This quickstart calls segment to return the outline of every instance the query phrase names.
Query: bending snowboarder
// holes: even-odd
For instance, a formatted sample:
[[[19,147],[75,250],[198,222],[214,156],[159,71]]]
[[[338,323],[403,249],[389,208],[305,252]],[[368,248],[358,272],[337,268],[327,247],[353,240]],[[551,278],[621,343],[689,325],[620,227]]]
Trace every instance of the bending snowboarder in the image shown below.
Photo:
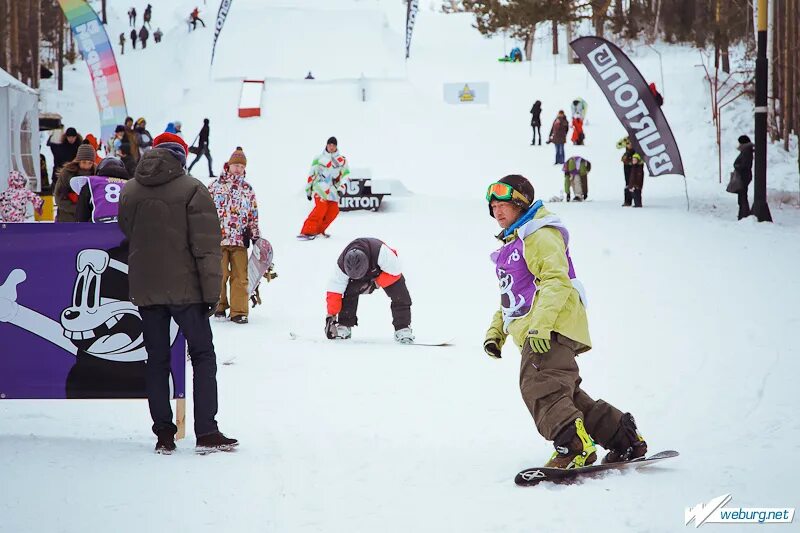
[[[495,314],[485,338],[484,351],[493,358],[500,358],[502,346],[509,334],[521,352],[520,386],[523,398],[541,435],[552,441],[556,450],[545,467],[570,469],[592,464],[596,459],[595,440],[610,452],[603,458],[604,463],[630,460],[646,455],[647,445],[639,434],[633,417],[602,400],[594,400],[580,388],[581,379],[575,357],[591,348],[583,287],[576,278],[569,252],[569,233],[559,218],[544,208],[541,200],[534,201],[534,187],[521,175],[510,175],[489,186],[486,196],[490,215],[496,219],[502,230],[497,237],[502,243],[501,248],[492,254],[501,288],[501,308]]]
[[[359,295],[368,294],[381,287],[391,299],[391,309],[395,331],[395,340],[404,344],[413,344],[414,337],[410,327],[411,317],[411,300],[396,251],[387,246],[384,242],[374,238],[358,238],[349,243],[339,256],[334,274],[329,283],[329,289],[327,293],[327,313],[325,329],[326,336],[330,339],[349,339],[351,335],[351,328],[357,325],[357,310]]]

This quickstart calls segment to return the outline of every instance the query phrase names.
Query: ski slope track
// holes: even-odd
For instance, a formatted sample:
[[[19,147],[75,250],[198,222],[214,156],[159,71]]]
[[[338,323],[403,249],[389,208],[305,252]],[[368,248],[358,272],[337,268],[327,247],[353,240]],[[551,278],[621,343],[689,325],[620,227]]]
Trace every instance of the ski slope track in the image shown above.
[[[794,382],[799,374],[800,286],[795,280],[800,257],[798,210],[772,205],[773,225],[736,220],[736,198],[719,185],[707,88],[695,49],[661,44],[665,81],[662,88],[657,54],[645,46],[626,49],[645,76],[664,90],[665,112],[682,152],[692,209],[687,212],[684,180],[674,175],[644,180],[644,209],[622,209],[623,171],[614,144],[625,133],[584,68],[549,56],[549,36],[542,32],[532,65],[497,63],[512,41],[479,36],[467,15],[441,15],[421,1],[409,61],[403,62],[405,5],[399,1],[283,2],[236,0],[220,38],[214,70],[208,67],[216,8],[210,1],[202,15],[208,27],[188,34],[185,20],[195,1],[153,2],[153,25],[164,32],[163,42],[118,57],[130,115],[145,116],[154,135],[177,118],[191,142],[207,116],[215,171],[239,144],[248,156],[247,174],[258,195],[262,230],[274,247],[278,279],[261,287],[262,305],[251,312],[249,326],[213,321],[219,365],[220,428],[242,442],[236,453],[195,456],[190,400],[186,433],[174,456],[157,456],[145,401],[0,401],[0,532],[186,531],[367,532],[677,531],[683,529],[684,509],[729,492],[736,507],[796,507],[800,431]],[[511,172],[528,176],[547,205],[569,227],[575,271],[587,289],[593,349],[579,358],[586,392],[633,413],[652,450],[677,449],[681,456],[648,469],[612,474],[571,486],[516,487],[514,474],[548,459],[553,447],[537,433],[518,389],[519,355],[510,342],[497,361],[482,351],[483,336],[499,298],[490,256],[498,229],[483,200],[487,184]],[[326,284],[341,249],[355,236],[380,237],[398,251],[413,300],[412,327],[420,338],[454,339],[447,349],[393,345],[389,300],[379,291],[361,299],[355,338],[387,340],[382,344],[292,341],[286,333],[296,328],[323,337]],[[332,238],[299,243],[295,238],[310,207],[302,191],[310,162],[333,134],[353,167],[372,169],[372,176],[400,181],[414,194],[386,198],[380,212],[342,213],[329,230]],[[579,154],[593,162],[586,204],[547,202],[561,191],[563,179],[551,146],[530,146],[529,108],[541,99],[544,136],[557,112],[579,95],[589,103],[585,147],[566,146],[567,157]],[[65,74],[65,92],[43,86],[43,109],[62,113],[65,124],[96,134],[100,127],[86,67],[81,62]],[[742,99],[725,109],[723,170],[730,171],[739,134],[752,134],[752,103]],[[442,82],[490,82],[490,105],[460,108],[442,102]],[[797,195],[796,154],[770,147],[770,186]],[[236,117],[242,78],[267,79],[261,118]],[[126,12],[132,3],[141,15],[147,2],[109,0],[109,33],[113,42],[128,28]],[[367,99],[362,103],[358,78],[364,73]],[[208,183],[203,160],[195,176]],[[302,80],[310,69],[318,80]]]

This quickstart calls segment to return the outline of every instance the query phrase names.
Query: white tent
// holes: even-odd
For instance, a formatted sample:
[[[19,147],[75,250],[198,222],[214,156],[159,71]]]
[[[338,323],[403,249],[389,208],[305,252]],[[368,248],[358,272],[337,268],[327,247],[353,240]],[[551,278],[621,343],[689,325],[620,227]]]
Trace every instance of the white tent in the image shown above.
[[[39,137],[38,130],[38,92],[20,82],[4,70],[0,69],[0,191],[7,189],[7,177],[11,170],[18,170],[28,178],[29,187],[35,191],[40,191]]]

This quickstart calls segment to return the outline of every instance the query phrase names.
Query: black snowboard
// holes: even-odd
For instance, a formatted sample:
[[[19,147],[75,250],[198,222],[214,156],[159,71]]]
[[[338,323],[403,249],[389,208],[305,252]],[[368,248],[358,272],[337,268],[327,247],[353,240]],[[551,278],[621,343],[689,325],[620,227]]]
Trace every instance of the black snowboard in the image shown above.
[[[626,462],[592,465],[575,469],[567,469],[536,467],[526,469],[518,473],[515,478],[515,484],[522,486],[532,486],[544,482],[548,482],[560,484],[569,484],[578,482],[583,477],[597,477],[610,470],[636,469],[654,464],[662,460],[678,456],[679,452],[672,450],[668,450],[649,456]]]

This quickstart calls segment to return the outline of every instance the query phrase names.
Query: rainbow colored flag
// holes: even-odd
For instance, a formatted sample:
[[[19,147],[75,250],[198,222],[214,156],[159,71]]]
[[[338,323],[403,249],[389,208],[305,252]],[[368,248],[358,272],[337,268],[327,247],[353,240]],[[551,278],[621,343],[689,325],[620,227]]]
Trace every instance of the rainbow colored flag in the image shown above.
[[[105,29],[97,14],[85,0],[59,0],[60,5],[70,25],[81,54],[87,65],[91,75],[101,123],[101,142],[107,142],[113,137],[115,126],[123,124],[127,115],[127,111],[124,94],[114,52]]]

